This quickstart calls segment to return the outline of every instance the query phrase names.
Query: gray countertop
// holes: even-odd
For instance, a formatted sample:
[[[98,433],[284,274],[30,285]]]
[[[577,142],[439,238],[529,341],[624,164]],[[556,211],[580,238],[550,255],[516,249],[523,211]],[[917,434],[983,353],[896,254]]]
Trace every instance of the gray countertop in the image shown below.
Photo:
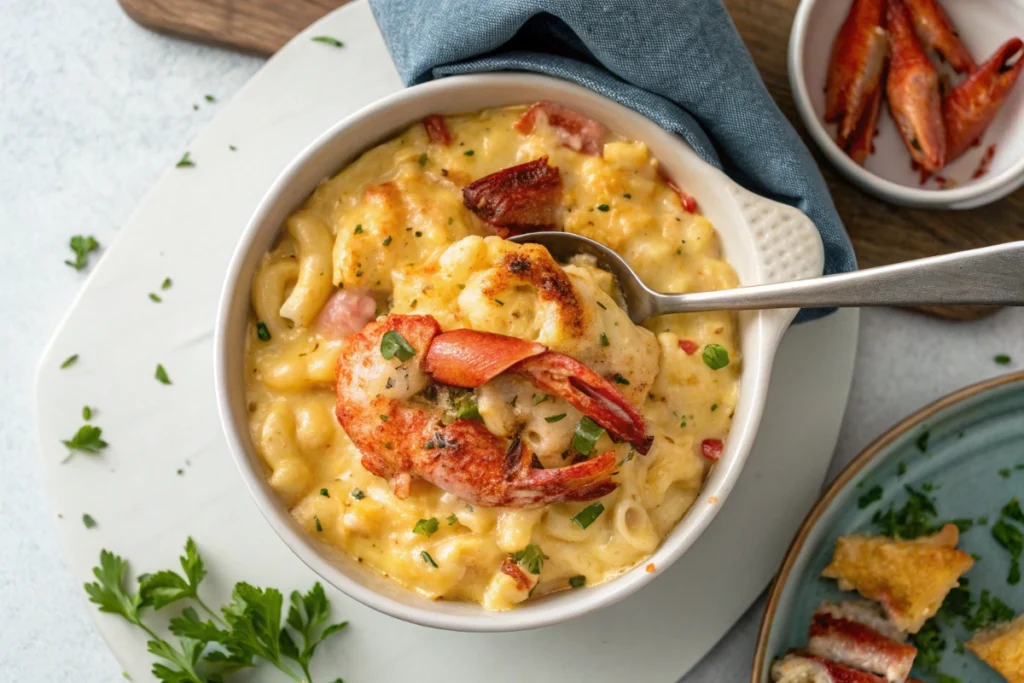
[[[4,0],[0,28],[0,224],[5,246],[0,253],[0,372],[4,390],[0,398],[0,444],[5,462],[0,482],[0,580],[0,667],[4,680],[106,682],[120,679],[119,666],[93,628],[82,594],[63,563],[39,473],[32,398],[35,367],[42,350],[86,276],[63,265],[70,235],[91,234],[108,245],[142,196],[227,100],[260,68],[263,60],[152,34],[130,22],[113,0]],[[865,310],[862,316],[855,381],[830,476],[882,431],[908,413],[954,389],[1024,365],[1024,310],[1015,308],[974,324],[951,323],[900,310]],[[740,681],[747,677],[763,601],[759,601],[686,681]],[[1015,359],[1010,366],[997,366],[992,359],[1001,352]],[[212,94],[219,102],[208,103],[204,95]]]

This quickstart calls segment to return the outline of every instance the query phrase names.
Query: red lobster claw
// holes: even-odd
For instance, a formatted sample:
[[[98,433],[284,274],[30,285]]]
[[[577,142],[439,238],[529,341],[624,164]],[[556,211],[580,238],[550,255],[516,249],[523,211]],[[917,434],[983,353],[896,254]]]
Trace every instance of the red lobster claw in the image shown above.
[[[846,151],[850,139],[862,125],[864,119],[872,117],[871,112],[875,92],[880,88],[885,67],[888,45],[888,37],[882,26],[885,0],[855,0],[835,41],[827,76],[825,121],[838,123],[837,142]]]
[[[1024,43],[1018,38],[1012,38],[998,48],[992,56],[982,64],[967,78],[949,92],[944,103],[947,156],[950,160],[960,155],[971,145],[980,138],[999,110],[1024,68]]]
[[[946,159],[946,140],[938,73],[926,54],[915,32],[911,15],[903,0],[888,0],[887,17],[892,49],[886,88],[889,105],[903,140],[915,163],[926,171],[935,172],[944,166]]]
[[[970,73],[975,69],[975,63],[971,55],[960,39],[958,34],[948,16],[936,0],[905,0],[913,20],[917,35],[925,48],[935,54],[939,60],[947,63],[958,73]]]

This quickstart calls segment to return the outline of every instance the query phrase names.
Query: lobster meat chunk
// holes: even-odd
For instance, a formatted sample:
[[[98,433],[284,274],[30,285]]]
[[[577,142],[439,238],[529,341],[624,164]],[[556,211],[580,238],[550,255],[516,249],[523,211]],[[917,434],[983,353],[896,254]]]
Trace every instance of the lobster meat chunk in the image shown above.
[[[938,72],[926,54],[916,34],[911,14],[903,0],[888,0],[887,23],[892,48],[886,90],[889,106],[904,142],[914,162],[927,172],[935,172],[944,166],[947,158],[946,139]]]
[[[340,339],[360,331],[365,325],[376,317],[377,305],[375,300],[367,291],[359,290],[339,289],[331,296],[313,322],[313,328],[328,339]]]
[[[453,387],[475,387],[505,372],[520,374],[546,391],[566,399],[613,434],[645,444],[643,418],[612,384],[569,356],[548,351],[543,345],[501,335],[464,330],[443,333],[433,316],[391,315],[368,324],[363,330],[342,340],[336,387],[336,417],[362,455],[361,463],[369,472],[389,479],[397,497],[408,496],[413,478],[421,478],[473,504],[488,506],[535,507],[557,502],[590,500],[606,495],[617,487],[610,477],[617,464],[614,450],[562,467],[545,469],[534,466],[533,455],[517,436],[510,441],[492,433],[477,418],[457,417],[452,422],[441,403],[430,395],[459,391]]]
[[[597,156],[602,153],[604,140],[607,136],[607,130],[603,124],[588,118],[564,106],[548,101],[541,101],[531,106],[513,126],[519,132],[525,134],[531,133],[540,120],[544,120],[557,131],[558,137],[562,145],[581,153]]]
[[[798,650],[791,650],[784,658],[774,663],[771,669],[771,680],[776,683],[887,683],[884,678],[820,657]]]
[[[940,60],[947,63],[958,73],[970,73],[975,67],[975,63],[971,55],[960,39],[958,34],[950,19],[937,0],[905,0],[913,21],[916,33],[923,46]]]
[[[882,26],[885,0],[854,0],[834,44],[827,76],[825,121],[838,124],[837,143],[845,150],[857,130],[864,127],[864,120],[870,117],[871,107],[875,97],[874,93],[880,89],[886,64],[888,45],[888,36]]]
[[[547,165],[548,157],[544,156],[530,162],[506,168],[477,180],[463,189],[463,204],[483,220],[496,228],[499,235],[506,238],[509,234],[551,229],[555,227],[561,202],[562,190],[562,180],[558,168]]]
[[[959,156],[974,143],[979,140],[1000,109],[1024,68],[1024,43],[1018,38],[1012,38],[1002,45],[969,76],[947,94],[944,104],[944,113],[947,158],[951,160]]]

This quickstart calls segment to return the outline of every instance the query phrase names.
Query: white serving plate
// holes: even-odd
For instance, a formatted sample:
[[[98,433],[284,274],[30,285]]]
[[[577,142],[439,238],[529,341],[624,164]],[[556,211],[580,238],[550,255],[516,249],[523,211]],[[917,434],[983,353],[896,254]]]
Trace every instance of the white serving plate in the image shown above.
[[[362,106],[402,88],[366,3],[355,3],[318,22],[273,58],[189,148],[196,168],[170,170],[146,198],[99,263],[41,359],[36,393],[44,482],[55,512],[66,518],[58,527],[66,558],[78,582],[88,581],[101,547],[128,556],[137,572],[172,566],[187,535],[195,537],[212,573],[204,585],[208,602],[221,602],[236,579],[288,589],[308,587],[316,578],[275,536],[250,500],[232,464],[217,420],[212,378],[212,333],[216,299],[231,252],[256,204],[283,167],[321,131]],[[852,310],[790,330],[781,344],[758,441],[727,505],[687,555],[644,590],[615,606],[560,626],[512,634],[459,634],[412,626],[375,612],[329,588],[336,614],[351,620],[353,626],[316,656],[316,680],[344,676],[347,681],[520,681],[524,665],[537,683],[582,679],[599,682],[635,677],[641,665],[645,681],[675,681],[692,667],[718,640],[766,586],[798,522],[816,498],[837,438],[851,379],[858,318]],[[152,680],[143,637],[118,618],[101,614],[82,602],[133,681]],[[62,466],[66,452],[58,442],[78,429],[82,404],[98,407],[96,421],[111,445],[101,457],[77,456]],[[145,298],[166,275],[176,280],[159,306]],[[327,33],[346,41],[339,52],[309,41],[310,36]],[[154,365],[164,363],[174,384],[166,387],[153,380]],[[100,526],[86,531],[77,520],[84,511],[94,515]],[[60,371],[59,364],[73,352],[82,357],[74,368]],[[257,681],[279,680],[269,670],[252,678]]]
[[[955,187],[942,191],[933,179],[921,186],[918,173],[912,169],[909,155],[886,105],[880,111],[874,152],[862,167],[851,160],[834,141],[835,124],[824,124],[825,85],[834,38],[846,17],[852,0],[802,0],[794,18],[788,49],[789,80],[800,117],[817,145],[842,174],[865,191],[887,201],[907,206],[956,209],[969,209],[996,201],[1024,185],[1024,79],[1020,79],[983,137],[981,145],[969,149],[938,174],[959,184]],[[972,55],[980,65],[1008,38],[1024,36],[1024,0],[940,0]],[[986,149],[994,142],[997,146],[989,171],[979,179],[971,179]]]

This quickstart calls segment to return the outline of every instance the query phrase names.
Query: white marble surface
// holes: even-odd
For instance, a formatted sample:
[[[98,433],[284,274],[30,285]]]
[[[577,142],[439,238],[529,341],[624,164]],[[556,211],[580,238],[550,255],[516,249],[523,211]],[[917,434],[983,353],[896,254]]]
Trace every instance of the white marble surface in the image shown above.
[[[224,102],[261,66],[261,60],[152,34],[134,25],[112,0],[0,0],[0,227],[5,243],[0,255],[0,365],[0,443],[4,465],[0,483],[0,621],[0,671],[2,680],[95,682],[119,680],[119,667],[92,627],[80,589],[65,569],[52,531],[60,521],[53,518],[40,484],[31,397],[34,369],[41,350],[87,275],[63,266],[70,235],[91,234],[108,245],[141,197],[216,112],[219,104],[204,101],[207,93]],[[831,475],[877,435],[906,414],[949,391],[1008,370],[1024,367],[1024,310],[1007,310],[979,323],[953,324],[902,311],[876,310],[862,315],[858,368]],[[758,603],[685,682],[746,680],[762,603]],[[992,359],[999,352],[1015,358],[1009,367],[997,366]]]

